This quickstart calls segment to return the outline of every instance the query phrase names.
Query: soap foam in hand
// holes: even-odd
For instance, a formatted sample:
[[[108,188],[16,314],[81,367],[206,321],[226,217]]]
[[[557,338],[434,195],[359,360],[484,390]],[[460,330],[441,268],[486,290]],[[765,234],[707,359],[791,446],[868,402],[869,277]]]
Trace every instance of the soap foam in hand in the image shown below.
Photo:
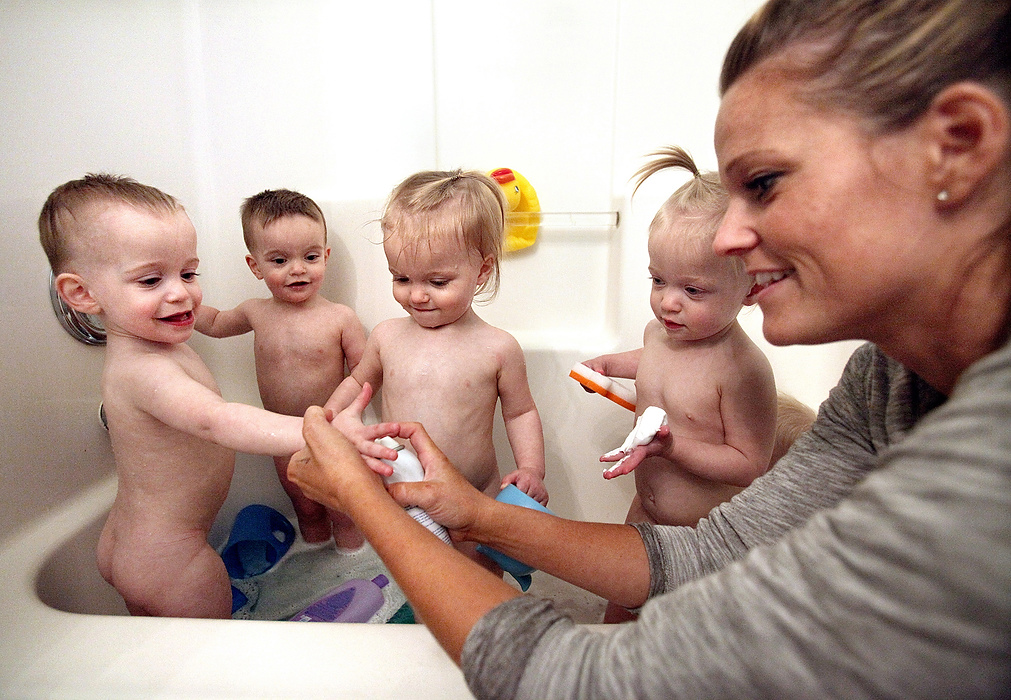
[[[626,438],[621,447],[606,453],[604,457],[616,456],[620,454],[626,455],[622,459],[603,469],[604,473],[608,473],[618,468],[627,458],[628,454],[634,447],[648,444],[653,440],[661,427],[668,424],[667,415],[663,409],[655,406],[648,406],[638,418],[633,429]]]

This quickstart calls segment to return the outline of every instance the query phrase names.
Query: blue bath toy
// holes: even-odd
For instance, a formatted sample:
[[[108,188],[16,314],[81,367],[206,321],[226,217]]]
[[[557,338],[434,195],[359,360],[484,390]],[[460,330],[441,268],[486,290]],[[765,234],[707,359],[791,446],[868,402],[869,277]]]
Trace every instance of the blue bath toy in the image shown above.
[[[529,590],[532,580],[531,575],[536,569],[512,558],[492,548],[479,544],[476,549],[493,560],[505,571],[513,576],[523,591]],[[501,502],[538,510],[546,513],[553,514],[550,510],[523,492],[514,485],[510,484],[500,491],[495,499]]]
[[[243,607],[249,600],[245,594],[233,585],[231,587],[232,601],[231,612],[234,616],[235,612]]]
[[[277,563],[290,548],[295,538],[295,529],[288,519],[278,511],[266,505],[253,504],[243,508],[236,516],[229,538],[221,554],[229,576],[234,579],[244,579],[264,573]]]

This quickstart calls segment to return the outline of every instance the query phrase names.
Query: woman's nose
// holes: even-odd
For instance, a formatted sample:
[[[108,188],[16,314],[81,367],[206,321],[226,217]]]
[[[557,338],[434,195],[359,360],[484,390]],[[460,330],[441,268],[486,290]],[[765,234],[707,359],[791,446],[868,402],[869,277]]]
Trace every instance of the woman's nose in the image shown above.
[[[759,237],[751,221],[751,217],[747,213],[747,205],[732,198],[725,215],[718,229],[713,242],[713,250],[718,255],[742,255],[754,249],[759,244]]]

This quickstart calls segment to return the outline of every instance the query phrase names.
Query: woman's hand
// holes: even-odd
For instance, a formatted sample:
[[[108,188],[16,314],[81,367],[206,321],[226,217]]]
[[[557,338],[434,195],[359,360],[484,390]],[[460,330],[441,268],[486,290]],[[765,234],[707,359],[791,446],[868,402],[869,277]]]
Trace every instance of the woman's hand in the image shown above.
[[[400,423],[398,436],[409,440],[425,470],[425,480],[420,482],[402,482],[389,485],[388,490],[395,500],[404,507],[418,506],[424,510],[436,521],[455,533],[458,538],[466,539],[466,535],[478,522],[485,508],[496,502],[473,487],[442,453],[419,423]]]
[[[363,489],[384,489],[378,474],[366,464],[358,449],[348,441],[343,432],[327,421],[329,412],[319,407],[310,407],[306,412],[303,424],[303,435],[307,446],[294,454],[288,464],[288,478],[300,488],[306,496],[314,501],[347,513],[354,519],[353,509]],[[356,404],[340,414],[341,417]],[[358,420],[358,425],[366,429]]]

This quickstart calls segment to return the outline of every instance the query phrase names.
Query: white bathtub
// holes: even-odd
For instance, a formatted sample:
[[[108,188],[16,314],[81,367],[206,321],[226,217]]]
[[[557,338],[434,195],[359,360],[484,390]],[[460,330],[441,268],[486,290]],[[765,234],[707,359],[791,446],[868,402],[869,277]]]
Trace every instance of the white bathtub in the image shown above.
[[[461,674],[422,625],[363,625],[133,618],[126,615],[121,599],[97,574],[93,549],[115,493],[115,478],[110,476],[83,490],[0,541],[0,698],[181,698],[470,697]],[[525,349],[530,385],[543,422],[550,507],[561,517],[621,523],[635,490],[632,478],[603,481],[597,457],[620,444],[633,424],[631,413],[604,399],[584,392],[567,374],[574,363],[601,353],[637,347],[649,313],[645,234],[649,207],[637,216],[622,209],[621,227],[561,219],[543,228],[537,247],[504,260],[500,298],[478,312],[489,322],[512,331]],[[367,328],[401,311],[392,298],[388,273],[374,222],[380,202],[327,202],[317,196],[328,218],[333,251],[327,273],[326,296],[353,305]],[[224,308],[265,292],[244,266],[241,239],[236,235],[201,239],[204,301]],[[827,349],[777,349],[769,352],[782,387],[814,406],[834,383],[850,347]],[[230,494],[209,537],[212,545],[223,543],[237,510],[250,503],[265,503],[293,516],[268,458],[240,455]],[[229,400],[257,403],[251,336],[219,340],[196,337],[190,342],[207,362]],[[530,592],[550,597],[581,622],[593,623],[603,611],[603,600],[537,572]],[[65,438],[92,460],[108,453],[105,433],[79,420]],[[89,407],[88,390],[98,395],[98,362],[87,366],[94,377],[66,411],[75,420]],[[74,458],[61,443],[49,446],[55,465],[41,464],[39,472],[74,469]],[[502,470],[510,468],[511,455],[500,417],[495,431]],[[98,359],[72,346],[67,363]],[[744,323],[757,338],[759,317],[751,314]]]
[[[129,618],[117,593],[99,577],[93,556],[98,536],[116,491],[114,475],[87,488],[0,542],[0,698],[94,698],[139,697],[196,698],[386,697],[445,698],[470,697],[461,674],[423,625],[305,624],[283,622]],[[479,312],[491,322],[512,329],[526,350],[530,384],[544,423],[550,505],[559,516],[621,522],[635,488],[630,479],[604,482],[596,457],[620,443],[633,422],[631,413],[582,389],[566,375],[574,362],[614,347],[619,329],[614,311],[621,263],[614,230],[576,231],[565,225],[555,233],[546,228],[538,249],[505,262],[501,299]],[[373,210],[328,206],[331,230],[352,231],[333,241],[337,262],[328,272],[329,296],[354,303],[367,328],[395,312],[381,248],[356,233],[373,217]],[[209,538],[212,545],[222,544],[236,512],[247,503],[266,503],[293,517],[268,458],[239,455],[232,489]],[[207,361],[229,399],[256,402],[249,337],[222,341],[191,340]],[[531,592],[552,597],[584,623],[597,621],[604,607],[600,599],[537,572]],[[554,304],[546,293],[567,276],[584,284],[580,295],[564,288]],[[500,417],[495,441],[505,470],[512,461]],[[224,307],[211,282],[205,285],[205,299]],[[239,294],[261,294],[254,281]],[[564,262],[568,273],[554,273]],[[383,281],[368,283],[373,274]]]

